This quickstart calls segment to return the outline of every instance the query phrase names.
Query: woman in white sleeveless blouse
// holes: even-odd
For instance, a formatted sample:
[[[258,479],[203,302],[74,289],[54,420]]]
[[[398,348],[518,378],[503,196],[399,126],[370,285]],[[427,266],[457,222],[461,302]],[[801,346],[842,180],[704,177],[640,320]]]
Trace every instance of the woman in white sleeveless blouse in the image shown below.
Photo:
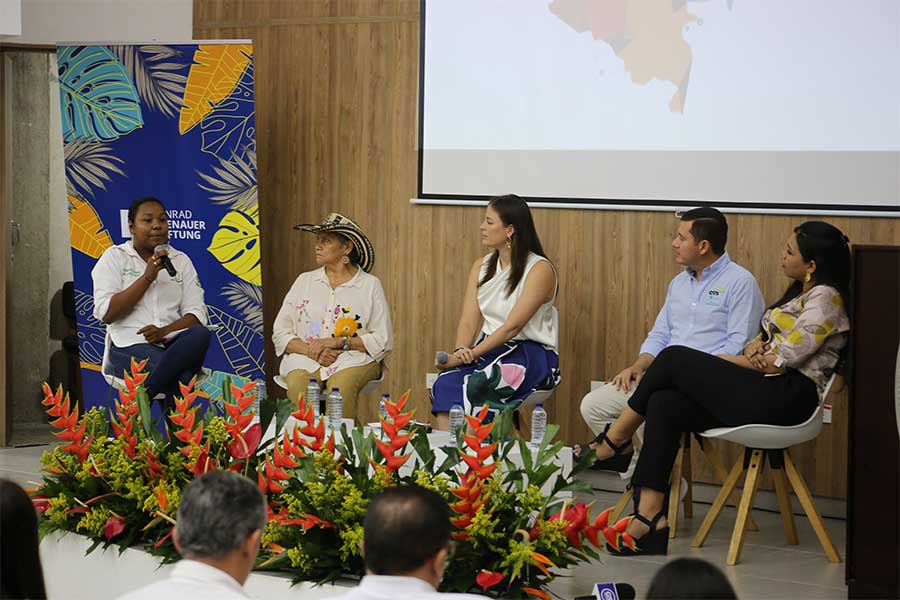
[[[552,389],[559,382],[558,333],[558,314],[554,304],[558,285],[556,271],[545,255],[536,232],[528,205],[514,194],[492,198],[480,228],[482,243],[493,251],[477,259],[471,267],[454,348],[446,364],[437,365],[442,371],[432,387],[432,412],[436,415],[439,429],[449,429],[449,409],[455,404],[461,404],[467,412],[486,404],[492,408],[516,407],[536,389]]]

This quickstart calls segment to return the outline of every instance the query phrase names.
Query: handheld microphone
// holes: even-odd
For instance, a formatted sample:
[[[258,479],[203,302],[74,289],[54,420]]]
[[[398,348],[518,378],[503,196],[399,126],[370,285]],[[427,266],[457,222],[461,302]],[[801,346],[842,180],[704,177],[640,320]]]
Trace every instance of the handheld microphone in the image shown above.
[[[438,365],[445,365],[449,362],[449,357],[448,353],[441,351],[437,351],[435,357],[435,363]]]
[[[175,277],[177,274],[176,270],[168,255],[164,254],[159,257],[163,266],[171,277]],[[170,248],[168,244],[159,244],[154,249],[154,255],[162,251],[168,252]]]
[[[636,590],[632,585],[625,583],[618,583],[606,582],[595,584],[593,594],[584,596],[578,596],[573,600],[634,600],[636,597]]]

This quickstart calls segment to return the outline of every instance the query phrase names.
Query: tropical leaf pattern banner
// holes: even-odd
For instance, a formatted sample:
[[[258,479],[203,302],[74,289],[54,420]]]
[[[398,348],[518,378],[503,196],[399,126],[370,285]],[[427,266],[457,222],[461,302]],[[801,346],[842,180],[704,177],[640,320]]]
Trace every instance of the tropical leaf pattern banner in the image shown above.
[[[152,44],[138,45],[59,45],[57,55],[66,191],[69,214],[84,406],[106,406],[114,398],[100,372],[106,337],[106,324],[94,318],[92,268],[106,249],[130,240],[126,209],[133,200],[149,195],[160,199],[167,208],[171,246],[189,255],[199,274],[213,333],[200,390],[213,404],[221,403],[222,385],[230,377],[236,384],[264,377],[263,307],[255,130],[253,47],[250,43]]]

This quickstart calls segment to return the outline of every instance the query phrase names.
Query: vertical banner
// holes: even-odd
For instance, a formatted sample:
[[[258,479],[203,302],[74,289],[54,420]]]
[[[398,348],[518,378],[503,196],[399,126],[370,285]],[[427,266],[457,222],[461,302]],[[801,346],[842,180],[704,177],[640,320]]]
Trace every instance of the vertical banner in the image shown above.
[[[130,239],[126,209],[136,197],[157,196],[167,207],[170,245],[190,256],[204,289],[209,322],[214,331],[204,365],[206,376],[199,389],[214,404],[221,404],[222,385],[228,375],[237,383],[264,377],[264,349],[255,132],[253,49],[249,42],[207,43],[170,45],[59,45],[57,55],[79,344],[85,409],[109,404],[111,393],[101,371],[106,325],[94,318],[91,270],[106,248]]]

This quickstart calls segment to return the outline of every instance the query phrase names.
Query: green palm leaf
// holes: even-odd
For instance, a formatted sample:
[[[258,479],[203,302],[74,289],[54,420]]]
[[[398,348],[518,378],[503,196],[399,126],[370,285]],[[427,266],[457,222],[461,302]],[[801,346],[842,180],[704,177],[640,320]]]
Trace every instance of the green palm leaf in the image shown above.
[[[64,144],[64,155],[67,191],[73,195],[81,195],[82,192],[93,197],[93,188],[99,188],[106,191],[105,182],[111,181],[111,172],[125,177],[125,173],[118,165],[125,165],[124,160],[112,154],[110,146],[81,140],[76,140]]]
[[[187,65],[177,62],[163,62],[172,58],[181,56],[181,52],[172,47],[160,45],[114,45],[109,48],[119,59],[133,78],[140,97],[147,106],[170,117],[178,113],[181,107],[187,76],[176,71],[184,70]]]
[[[247,148],[246,152],[247,160],[236,154],[232,155],[231,160],[226,160],[218,157],[220,165],[211,167],[215,176],[196,171],[203,181],[209,185],[198,184],[201,189],[212,193],[210,199],[213,203],[229,205],[232,210],[245,211],[249,209],[255,209],[258,204],[257,169],[257,157],[255,151]]]

